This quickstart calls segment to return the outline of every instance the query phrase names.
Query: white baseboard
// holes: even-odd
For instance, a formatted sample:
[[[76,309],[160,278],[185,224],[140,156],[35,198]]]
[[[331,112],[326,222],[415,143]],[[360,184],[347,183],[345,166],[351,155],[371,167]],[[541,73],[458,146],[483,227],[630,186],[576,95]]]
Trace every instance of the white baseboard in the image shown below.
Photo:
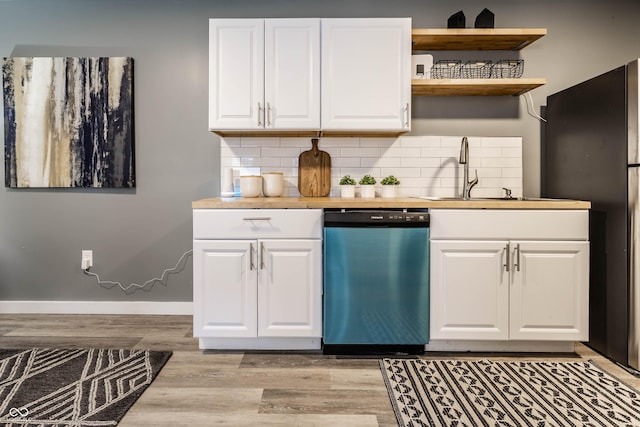
[[[221,338],[199,337],[199,348],[205,350],[205,349],[226,350],[245,350],[249,349],[254,350],[317,350],[321,349],[322,342],[320,337],[315,338],[289,337],[272,337],[250,338]]]
[[[570,353],[575,351],[575,343],[572,341],[490,341],[468,340],[434,340],[425,345],[425,351],[443,352],[529,352]]]
[[[159,315],[193,315],[193,302],[187,302],[120,301],[0,301],[0,314],[136,314]]]

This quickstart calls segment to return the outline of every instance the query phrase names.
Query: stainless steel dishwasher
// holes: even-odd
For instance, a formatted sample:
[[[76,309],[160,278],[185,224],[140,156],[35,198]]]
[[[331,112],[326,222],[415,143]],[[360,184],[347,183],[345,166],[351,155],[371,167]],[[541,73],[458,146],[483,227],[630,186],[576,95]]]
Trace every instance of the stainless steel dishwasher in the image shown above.
[[[328,354],[373,353],[421,353],[429,339],[429,213],[424,210],[324,210],[324,285],[323,350]]]

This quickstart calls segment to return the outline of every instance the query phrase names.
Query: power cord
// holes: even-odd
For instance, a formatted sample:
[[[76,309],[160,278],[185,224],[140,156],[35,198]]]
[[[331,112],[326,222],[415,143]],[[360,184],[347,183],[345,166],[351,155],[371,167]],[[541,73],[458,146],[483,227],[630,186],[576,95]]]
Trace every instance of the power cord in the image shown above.
[[[166,278],[171,274],[176,274],[182,271],[187,263],[183,264],[183,262],[187,256],[192,254],[192,249],[184,252],[174,267],[166,269],[159,278],[154,278],[147,281],[142,285],[134,283],[129,284],[128,286],[124,286],[119,282],[110,281],[106,280],[104,281],[100,279],[99,275],[90,271],[90,267],[83,270],[84,274],[95,277],[98,285],[105,287],[104,285],[112,285],[110,286],[105,286],[110,289],[117,285],[126,293],[130,293],[128,289],[134,288],[132,293],[140,289],[149,292],[153,287],[153,285],[146,290],[146,286],[152,283],[158,282],[166,286]],[[178,267],[182,264],[181,268]]]
[[[525,101],[527,108],[527,110],[528,114],[537,119],[546,123],[548,121],[547,120],[536,113],[533,105],[533,101],[530,92],[526,92],[528,93],[521,95],[523,96],[527,95],[530,103],[531,108],[530,110],[529,105],[526,101],[526,97],[525,96]]]

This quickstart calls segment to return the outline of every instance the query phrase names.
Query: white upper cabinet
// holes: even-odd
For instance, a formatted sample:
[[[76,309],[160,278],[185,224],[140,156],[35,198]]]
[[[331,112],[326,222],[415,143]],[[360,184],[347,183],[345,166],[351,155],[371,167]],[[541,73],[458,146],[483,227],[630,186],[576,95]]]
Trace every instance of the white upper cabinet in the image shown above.
[[[410,72],[411,54],[411,18],[380,18],[296,19],[210,19],[209,38],[209,129],[223,135],[249,133],[253,134],[316,135],[321,131],[340,133],[402,133],[410,130],[411,78]]]
[[[218,131],[304,130],[318,130],[320,126],[320,19],[211,19],[209,35],[209,129]]]
[[[265,129],[319,129],[320,123],[320,19],[277,19],[279,20],[265,20]]]
[[[411,80],[410,70],[411,56],[411,18],[365,18],[357,19],[322,19],[322,131],[391,131],[404,132],[410,130]]]
[[[261,127],[264,92],[264,20],[224,19],[216,20],[212,19],[209,23],[209,129],[257,129]]]

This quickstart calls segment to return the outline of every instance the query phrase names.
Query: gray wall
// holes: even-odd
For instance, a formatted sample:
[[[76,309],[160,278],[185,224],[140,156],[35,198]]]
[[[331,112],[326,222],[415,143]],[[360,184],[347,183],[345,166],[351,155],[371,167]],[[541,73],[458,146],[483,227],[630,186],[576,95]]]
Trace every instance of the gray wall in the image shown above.
[[[126,294],[116,288],[110,289],[97,286],[94,279],[84,276],[79,268],[81,249],[94,250],[94,270],[107,280],[140,283],[159,275],[191,247],[191,200],[219,195],[219,138],[207,131],[207,38],[209,17],[412,17],[414,27],[445,28],[447,16],[463,9],[470,28],[483,6],[496,13],[496,27],[546,27],[549,34],[518,54],[525,60],[525,77],[547,77],[547,85],[530,93],[538,113],[547,95],[640,56],[640,3],[636,0],[536,0],[437,1],[431,0],[329,0],[315,1],[289,0],[0,0],[0,56],[132,56],[135,61],[135,128],[137,188],[131,191],[79,190],[0,189],[0,300],[190,301],[192,297],[191,257],[181,273],[171,276],[166,285],[156,285],[151,291]],[[540,185],[540,122],[527,115],[524,97],[414,98],[413,135],[524,136],[524,194],[538,196]],[[435,58],[455,58],[456,52],[448,56],[440,54]]]

